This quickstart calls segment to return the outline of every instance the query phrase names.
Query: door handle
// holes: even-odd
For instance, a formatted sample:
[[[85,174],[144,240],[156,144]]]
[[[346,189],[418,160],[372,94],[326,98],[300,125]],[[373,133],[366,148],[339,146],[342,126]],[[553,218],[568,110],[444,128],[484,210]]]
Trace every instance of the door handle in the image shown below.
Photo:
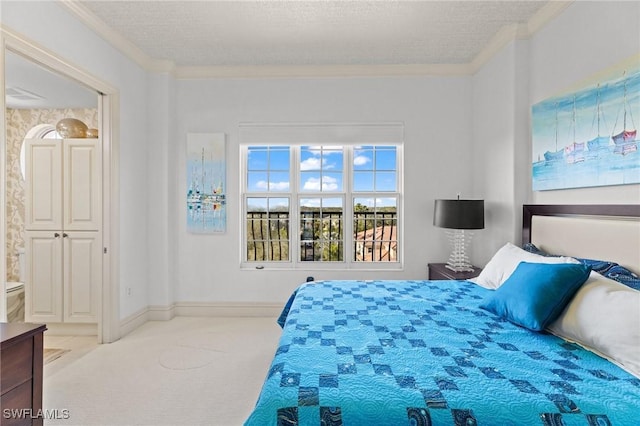
[[[57,238],[61,237],[60,236],[60,234],[56,232],[55,234],[54,232],[54,237]]]
[[[69,237],[68,236],[68,234],[66,233],[64,233],[62,234],[63,238]]]

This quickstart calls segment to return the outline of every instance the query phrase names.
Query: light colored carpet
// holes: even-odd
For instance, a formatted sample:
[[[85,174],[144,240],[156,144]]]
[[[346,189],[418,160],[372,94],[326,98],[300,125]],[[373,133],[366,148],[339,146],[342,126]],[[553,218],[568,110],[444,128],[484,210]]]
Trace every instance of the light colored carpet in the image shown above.
[[[45,348],[43,354],[43,362],[45,365],[63,356],[64,354],[69,352],[71,350],[67,349]]]
[[[44,380],[44,409],[68,410],[70,419],[48,420],[47,425],[201,425],[233,426],[242,424],[254,406],[278,342],[281,330],[272,318],[197,318],[179,317],[167,322],[148,322],[116,343],[101,345]]]

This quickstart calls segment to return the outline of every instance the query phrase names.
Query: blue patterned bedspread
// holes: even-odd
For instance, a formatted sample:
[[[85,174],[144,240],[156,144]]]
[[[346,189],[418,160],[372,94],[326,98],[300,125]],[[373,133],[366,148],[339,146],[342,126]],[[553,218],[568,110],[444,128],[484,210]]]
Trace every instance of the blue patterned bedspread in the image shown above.
[[[505,321],[477,306],[489,291],[471,283],[459,281],[326,281],[304,284],[298,289],[283,311],[283,334],[257,404],[246,425],[508,425],[640,425],[640,380],[598,356],[552,335],[534,333]]]

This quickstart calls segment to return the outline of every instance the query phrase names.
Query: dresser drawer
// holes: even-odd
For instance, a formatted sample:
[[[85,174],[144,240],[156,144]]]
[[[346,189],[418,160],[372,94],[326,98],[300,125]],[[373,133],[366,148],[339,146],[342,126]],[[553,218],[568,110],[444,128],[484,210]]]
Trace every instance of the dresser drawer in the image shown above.
[[[32,378],[33,370],[33,346],[32,339],[27,339],[18,342],[2,350],[0,355],[2,359],[0,375],[0,394],[3,394],[20,384]]]
[[[31,417],[39,414],[32,411],[32,381],[30,380],[4,394],[0,398],[1,417],[0,424],[4,426],[32,425],[32,421]]]

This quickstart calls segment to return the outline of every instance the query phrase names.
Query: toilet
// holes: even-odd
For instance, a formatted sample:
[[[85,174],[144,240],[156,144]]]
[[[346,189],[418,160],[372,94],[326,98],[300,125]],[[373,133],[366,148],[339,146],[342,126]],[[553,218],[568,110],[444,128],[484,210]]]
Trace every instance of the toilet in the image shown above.
[[[6,282],[6,289],[7,313],[7,322],[24,322],[25,312],[25,301],[24,284],[22,281],[25,275],[25,270],[24,249],[18,249],[19,277],[21,281],[17,282]]]

